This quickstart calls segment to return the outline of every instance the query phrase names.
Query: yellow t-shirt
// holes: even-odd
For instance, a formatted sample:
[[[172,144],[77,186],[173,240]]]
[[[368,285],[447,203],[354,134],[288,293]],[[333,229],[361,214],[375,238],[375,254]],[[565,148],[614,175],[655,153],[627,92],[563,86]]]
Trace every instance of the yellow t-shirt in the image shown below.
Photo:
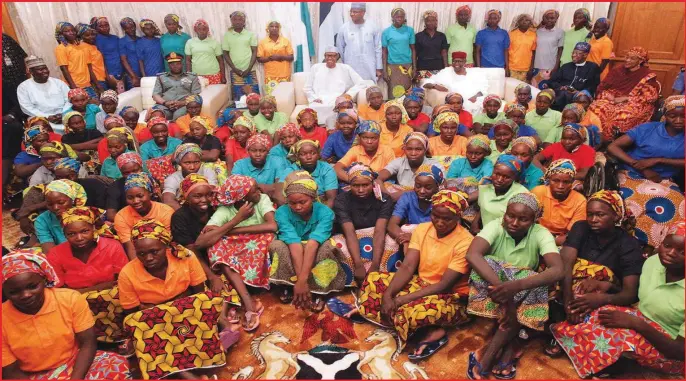
[[[566,200],[562,201],[555,199],[551,193],[549,186],[543,185],[539,185],[531,190],[543,207],[543,214],[538,223],[548,229],[554,235],[565,234],[569,232],[574,224],[579,221],[586,220],[586,198],[578,192],[572,190]]]
[[[265,38],[260,41],[257,48],[257,57],[263,58],[275,55],[292,55],[294,54],[291,42],[286,38],[280,35],[276,42],[268,37]],[[271,61],[264,64],[264,70],[266,80],[280,78],[290,78],[291,74],[291,62],[287,61]]]
[[[83,88],[91,86],[90,75],[88,68],[88,64],[93,64],[92,59],[89,51],[88,44],[83,43],[76,45],[70,44],[66,45],[60,44],[55,48],[55,55],[58,66],[66,66],[76,86]]]
[[[596,64],[600,65],[602,61],[606,59],[610,59],[613,55],[613,43],[609,37],[606,35],[597,40],[594,35],[589,42],[591,47],[587,60]],[[607,75],[609,71],[609,63],[605,68],[601,74],[600,79],[603,80]]]
[[[429,153],[433,156],[452,156],[457,155],[464,156],[466,152],[467,143],[468,139],[460,135],[456,135],[453,140],[452,144],[447,145],[442,141],[440,136],[436,136],[429,139]]]
[[[339,159],[339,163],[343,164],[345,167],[349,167],[353,162],[359,162],[368,166],[377,173],[383,169],[392,161],[396,158],[393,150],[389,147],[380,144],[374,156],[370,157],[361,145],[356,145],[350,148],[350,149],[343,158]]]
[[[380,146],[388,146],[392,148],[394,152],[396,158],[404,156],[403,143],[406,136],[410,133],[414,131],[409,125],[405,124],[401,124],[396,132],[391,132],[387,127],[384,121],[381,125]]]
[[[510,46],[508,51],[509,65],[509,70],[520,71],[527,71],[531,69],[532,59],[533,53],[536,49],[536,42],[537,36],[535,31],[528,30],[524,33],[517,29],[509,32],[510,40]]]

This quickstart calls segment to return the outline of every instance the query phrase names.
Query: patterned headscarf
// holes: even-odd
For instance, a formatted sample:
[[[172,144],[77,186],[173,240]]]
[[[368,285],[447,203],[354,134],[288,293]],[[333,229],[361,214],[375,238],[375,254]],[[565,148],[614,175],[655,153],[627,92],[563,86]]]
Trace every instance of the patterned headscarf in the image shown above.
[[[120,142],[124,144],[134,143],[134,138],[129,129],[125,127],[116,127],[109,130],[105,135],[106,140],[115,140]]]
[[[647,50],[639,46],[632,47],[634,48],[629,49],[626,55],[628,57],[633,57],[638,58],[641,62],[642,64],[648,62],[649,58]]]
[[[70,102],[75,98],[78,96],[83,96],[87,98],[89,97],[88,93],[82,88],[77,88],[73,89],[68,90],[68,99]]]
[[[545,89],[540,91],[538,95],[538,97],[546,97],[550,99],[552,103],[553,100],[554,102],[555,97],[555,93],[553,89],[547,88]]]
[[[116,160],[117,167],[120,169],[124,166],[129,163],[134,163],[138,164],[138,166],[142,168],[143,164],[141,156],[137,153],[133,152],[125,152],[118,156]]]
[[[145,117],[145,121],[147,122],[158,112],[162,112],[163,116],[157,116],[159,119],[159,117],[167,119],[164,113],[164,106],[159,104],[155,104],[148,109],[146,114]]]
[[[204,116],[200,115],[199,115],[192,118],[191,117],[190,123],[197,123],[203,126],[205,129],[208,135],[212,135],[214,131],[214,130],[211,123],[212,123],[210,119]]]
[[[629,217],[629,212],[626,207],[624,201],[621,196],[617,191],[609,190],[600,190],[592,195],[588,198],[588,202],[594,201],[598,201],[603,202],[609,205],[614,212],[620,217],[619,221],[614,225],[621,226],[625,219]]]
[[[234,128],[238,126],[241,126],[246,128],[251,132],[249,133],[254,134],[256,130],[256,126],[252,120],[244,116],[241,116],[237,118],[237,119],[234,123]]]
[[[522,136],[524,137],[519,137],[513,140],[510,147],[514,147],[515,145],[522,144],[526,145],[530,150],[532,154],[536,152],[538,148],[537,145],[535,138],[528,136]]]
[[[563,109],[563,113],[565,109],[566,110],[570,110],[574,112],[577,116],[578,117],[578,121],[581,121],[585,115],[586,111],[583,106],[578,103],[569,103],[571,104],[567,104]]]
[[[150,129],[154,126],[157,125],[164,125],[168,127],[169,127],[169,122],[166,118],[162,117],[151,117],[147,122],[147,128]]]
[[[305,114],[309,113],[313,116],[315,127],[318,123],[318,116],[317,111],[311,108],[305,108],[298,113],[296,119],[298,126],[302,125],[302,118]]]
[[[501,11],[494,9],[490,9],[492,10],[487,11],[484,17],[484,25],[483,23],[484,28],[487,27],[487,23],[490,16],[490,15],[494,14],[498,16],[498,18],[499,22],[502,18],[502,14]]]
[[[124,115],[129,111],[133,111],[137,113],[138,113],[138,111],[135,107],[131,106],[125,106],[120,110],[119,114],[123,119],[124,117]]]
[[[95,30],[90,25],[83,23],[78,23],[75,27],[77,33],[77,37],[80,38],[82,38],[85,33],[89,30]]]
[[[120,25],[122,29],[124,29],[126,25],[136,25],[136,23],[134,19],[130,17],[125,17],[120,20]]]
[[[179,164],[184,157],[189,153],[193,153],[202,158],[202,150],[197,144],[193,143],[185,143],[178,146],[174,152],[173,157],[175,163]]]
[[[63,22],[58,22],[55,27],[54,36],[58,44],[68,45],[68,42],[64,36],[63,37],[62,30],[66,27],[73,27],[73,24],[70,23],[65,21],[61,21]]]
[[[63,116],[62,121],[65,129],[65,133],[69,133],[73,131],[72,130],[69,125],[69,123],[70,119],[76,116],[78,116],[83,117],[83,116],[80,112],[76,111],[70,111],[63,114]]]
[[[514,204],[521,204],[526,206],[531,209],[534,213],[535,219],[536,221],[542,214],[543,210],[542,206],[535,195],[527,192],[528,193],[521,193],[517,194],[510,198],[507,204],[508,206]]]
[[[164,17],[164,21],[165,23],[169,20],[171,20],[178,24],[178,29],[176,33],[177,35],[181,35],[182,34],[181,30],[184,28],[180,25],[180,18],[178,15],[174,14],[168,14]]]
[[[375,121],[369,120],[363,120],[361,121],[360,121],[357,128],[356,135],[360,135],[368,132],[373,133],[379,135],[381,134],[381,128],[379,124]]]
[[[573,180],[576,175],[576,168],[572,160],[568,159],[559,159],[552,162],[549,166],[544,175],[544,184],[549,185],[550,177],[555,174],[565,174],[570,175]]]
[[[667,235],[675,235],[679,236],[684,237],[686,236],[686,222],[682,221],[679,221],[670,226],[669,231],[668,229]]]
[[[433,195],[431,200],[433,208],[442,207],[446,208],[458,216],[461,216],[462,212],[469,207],[467,194],[458,190],[457,191],[444,189]]]
[[[510,27],[510,31],[514,31],[518,29],[520,25],[521,21],[526,19],[530,21],[530,25],[528,30],[535,30],[536,26],[534,20],[532,16],[528,14],[521,14],[514,18]]]
[[[353,101],[352,97],[348,94],[344,94],[340,96],[339,96],[335,99],[333,111],[339,111],[343,105],[345,103],[349,103],[347,102],[353,103]]]
[[[55,161],[54,170],[63,169],[67,169],[72,171],[75,173],[79,172],[81,167],[81,163],[77,160],[70,157],[65,157],[59,159]]]
[[[513,111],[518,111],[523,112],[521,113],[525,115],[527,113],[527,109],[523,106],[517,103],[510,103],[505,106],[504,111],[506,115]]]
[[[409,116],[403,105],[399,100],[395,99],[393,100],[388,101],[383,105],[387,113],[390,107],[397,107],[400,109],[402,116],[400,124],[406,124],[409,119]]]
[[[188,175],[181,181],[180,185],[181,197],[181,201],[183,202],[193,190],[200,186],[207,185],[213,188],[213,186],[208,182],[207,178],[201,175],[194,173]]]
[[[424,148],[426,150],[428,146],[428,138],[424,133],[414,131],[407,134],[403,141],[403,146],[407,145],[410,141],[415,140],[420,142]]]
[[[440,165],[430,164],[421,164],[415,173],[415,178],[421,176],[431,177],[439,186],[445,181],[443,170]]]
[[[488,102],[493,100],[498,102],[499,106],[502,105],[502,101],[500,97],[498,95],[492,94],[488,94],[484,99],[482,104],[484,108],[485,108]]]
[[[445,123],[450,122],[454,122],[459,125],[459,116],[457,113],[453,112],[445,112],[440,114],[436,117],[436,118],[433,123],[433,128],[435,131],[440,133],[440,127]]]
[[[237,117],[242,116],[243,113],[244,112],[236,108],[228,107],[223,110],[223,111],[217,119],[217,123],[216,125],[220,127],[225,125],[231,128],[233,127],[233,123],[229,123],[234,119],[237,119]]]
[[[381,186],[377,182],[373,181],[378,177],[378,173],[377,173],[368,166],[362,163],[358,162],[354,162],[345,170],[348,176],[348,180],[351,184],[354,179],[360,178],[369,179],[372,183],[373,193],[376,199],[384,202],[386,201],[382,192]]]
[[[427,18],[432,17],[438,18],[438,15],[436,11],[432,10],[428,10],[424,12],[421,19],[425,21]]]
[[[54,153],[62,157],[68,157],[72,158],[77,159],[78,157],[77,153],[68,145],[57,141],[52,141],[54,142],[49,142],[43,145],[40,150],[40,154],[50,153]]]
[[[509,119],[503,119],[498,121],[493,124],[493,128],[494,134],[499,128],[503,127],[507,128],[511,131],[514,136],[518,130],[518,126],[513,120]]]
[[[160,241],[165,245],[170,245],[172,238],[170,230],[163,224],[155,220],[149,219],[143,219],[135,224],[132,228],[131,235],[132,241],[143,239],[152,239]]]
[[[392,9],[391,13],[391,17],[395,16],[396,13],[401,12],[406,13],[404,9],[400,7],[399,7]]]
[[[261,145],[265,147],[268,151],[271,148],[272,144],[272,140],[267,135],[260,133],[253,135],[247,140],[245,148],[247,152],[252,146]]]
[[[105,90],[100,96],[100,101],[107,100],[112,100],[116,105],[118,102],[118,95],[116,91],[112,90]]]
[[[406,107],[409,102],[416,102],[421,105],[422,99],[416,95],[412,94],[414,95],[406,95],[403,100],[403,106]]]
[[[23,140],[25,147],[25,151],[29,154],[36,156],[38,156],[38,152],[36,150],[31,144],[33,140],[37,137],[42,134],[48,134],[48,132],[44,126],[40,125],[34,125],[24,130],[24,135]]]
[[[85,222],[94,226],[94,238],[103,237],[119,240],[119,237],[112,231],[111,226],[107,224],[106,211],[95,207],[81,206],[70,208],[70,209],[62,213],[60,217],[61,226],[64,228],[69,224],[76,222]]]
[[[367,88],[365,94],[366,94],[366,98],[369,99],[370,96],[375,93],[379,93],[383,95],[383,92],[379,86],[374,85]]]
[[[573,101],[576,102],[581,96],[585,96],[589,98],[592,102],[593,98],[589,91],[587,90],[581,90],[574,94]]]
[[[468,5],[464,5],[457,8],[455,13],[456,15],[457,16],[461,11],[466,10],[469,14],[471,16],[472,11],[470,7]]]
[[[445,104],[441,105],[438,105],[433,108],[431,118],[432,116],[432,121],[436,119],[436,117],[442,113],[447,112],[452,112],[452,106]]]
[[[35,249],[21,249],[9,252],[9,254],[2,257],[2,283],[15,276],[26,273],[34,273],[39,275],[46,279],[46,287],[53,287],[60,282],[57,274],[44,255],[39,254]]]
[[[319,142],[314,140],[306,139],[304,140],[300,140],[293,144],[290,149],[287,155],[287,159],[293,162],[300,167],[301,165],[300,161],[298,160],[298,156],[299,152],[304,146],[308,144],[314,146],[318,152],[320,148]]]
[[[591,18],[590,12],[588,9],[584,8],[579,8],[574,12],[575,14],[578,12],[582,12],[587,21],[586,22],[586,27],[587,29],[591,29],[591,24],[590,26]],[[572,22],[571,26],[573,27],[575,26],[573,22]]]
[[[290,122],[285,124],[278,129],[278,131],[281,137],[292,134],[296,135],[299,140],[301,137],[300,130],[296,124]]]
[[[339,111],[337,115],[337,120],[341,119],[342,117],[347,116],[351,117],[355,122],[359,122],[359,117],[357,113],[354,109],[347,109],[345,110]]]
[[[141,20],[139,24],[142,32],[144,26],[148,25],[148,24],[152,25],[153,29],[153,36],[158,36],[162,35],[160,30],[154,21],[150,19],[141,19]]]
[[[498,157],[494,166],[497,165],[502,164],[513,170],[517,176],[521,175],[524,168],[524,163],[520,159],[513,155],[509,154],[503,154]]]
[[[566,125],[563,127],[563,132],[566,131],[572,131],[579,135],[583,142],[587,142],[588,138],[588,134],[587,129],[583,126],[579,124],[575,123],[571,123]]]
[[[141,188],[146,190],[151,193],[153,192],[153,185],[149,175],[143,172],[133,173],[128,175],[126,179],[124,188],[125,192],[133,188]]]
[[[277,107],[277,102],[275,97],[270,95],[266,95],[260,98],[260,105],[264,103],[267,103],[272,105],[275,107]]]
[[[681,107],[681,108],[685,107],[685,96],[683,95],[672,95],[667,98],[664,102],[664,112],[666,113],[676,108]]]
[[[126,121],[121,116],[117,115],[113,115],[105,118],[103,125],[106,127],[111,124],[113,123],[117,123],[117,127],[125,127],[126,125]]]
[[[193,94],[184,98],[184,100],[186,103],[187,104],[193,102],[197,103],[200,105],[204,104],[203,103],[203,100],[201,96],[197,94]]]
[[[490,145],[490,140],[487,135],[481,134],[476,134],[478,135],[473,135],[468,138],[467,146],[472,146],[484,149],[489,156],[492,151]]]
[[[100,21],[105,21],[109,23],[107,17],[103,16],[95,16],[90,19],[89,24],[92,29],[96,29]]]
[[[246,96],[246,103],[252,101],[252,100],[256,100],[260,103],[261,97],[258,93],[251,93]]]
[[[194,23],[193,28],[194,32],[198,33],[197,32],[197,28],[200,26],[204,26],[207,27],[208,31],[208,34],[206,35],[210,36],[211,34],[209,25],[207,21],[203,19],[199,19]]]
[[[230,206],[243,199],[256,184],[256,180],[248,176],[240,175],[230,175],[224,184],[219,189],[216,193],[213,204],[216,206]]]
[[[84,206],[87,200],[87,195],[83,187],[79,184],[70,180],[63,179],[61,180],[54,180],[49,183],[45,188],[45,194],[51,192],[55,192],[63,194],[68,197],[72,200],[74,206]]]
[[[464,101],[464,99],[462,95],[456,92],[448,92],[445,97],[444,99],[444,103],[447,104],[448,104],[451,98],[455,96],[459,97],[460,99]]]
[[[42,122],[46,125],[43,127],[47,128],[50,124],[49,120],[47,118],[40,116],[34,116],[28,118],[25,125],[25,129],[27,129],[31,127],[35,124],[39,122]]]
[[[283,193],[286,197],[292,194],[303,194],[311,197],[317,201],[318,195],[318,188],[317,184],[309,172],[302,170],[294,171],[287,175],[284,181],[283,189]]]
[[[542,19],[546,17],[547,15],[552,13],[553,14],[557,17],[555,18],[559,18],[560,14],[559,11],[558,11],[554,9],[547,9],[542,15]]]
[[[409,96],[415,96],[422,100],[424,100],[426,95],[425,92],[424,88],[415,86],[407,90],[406,95]]]

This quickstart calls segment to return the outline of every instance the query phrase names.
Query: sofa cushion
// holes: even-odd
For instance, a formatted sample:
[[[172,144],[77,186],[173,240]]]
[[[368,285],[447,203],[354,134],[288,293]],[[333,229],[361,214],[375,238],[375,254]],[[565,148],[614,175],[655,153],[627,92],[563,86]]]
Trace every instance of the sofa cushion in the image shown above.
[[[303,89],[308,77],[309,73],[305,72],[298,73],[294,73],[292,76],[292,82],[294,83],[295,97],[295,105],[307,105],[308,101]]]

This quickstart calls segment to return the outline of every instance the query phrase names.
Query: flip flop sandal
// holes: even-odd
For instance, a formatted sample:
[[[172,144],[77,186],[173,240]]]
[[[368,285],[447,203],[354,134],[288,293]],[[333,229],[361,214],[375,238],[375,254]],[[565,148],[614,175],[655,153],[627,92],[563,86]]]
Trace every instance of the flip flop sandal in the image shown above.
[[[562,348],[557,342],[555,339],[551,339],[551,340],[549,344],[544,350],[544,352],[548,357],[553,358],[557,358],[561,356],[562,356],[563,352],[564,352]]]
[[[421,353],[418,356],[412,353],[407,356],[410,361],[416,361],[428,358],[434,354],[448,342],[448,336],[446,335],[441,338],[437,340],[431,341],[424,341],[419,343],[417,347],[425,346]]]
[[[238,342],[240,338],[240,332],[237,330],[232,330],[230,326],[222,330],[219,334],[219,337],[222,347],[226,352],[230,347]]]
[[[355,323],[363,323],[367,321],[358,313],[354,314],[351,316],[346,316],[347,314],[356,309],[352,304],[349,304],[342,301],[337,297],[335,297],[328,300],[326,304],[329,310],[333,313],[338,316],[349,320]]]
[[[326,307],[326,303],[321,303],[323,300],[320,295],[319,296],[313,297],[312,303],[312,307],[309,309],[314,313],[321,313]],[[315,307],[318,306],[321,305],[321,307]]]
[[[480,377],[481,376],[483,380],[489,373],[490,372],[484,371],[483,371],[481,363],[477,360],[474,352],[470,352],[469,355],[469,360],[468,364],[467,375],[468,379],[473,380],[475,380],[473,371],[476,366],[477,370],[477,371]]]
[[[230,308],[227,313],[226,317],[229,323],[235,324],[240,322],[240,318],[238,316],[236,308]]]
[[[279,299],[282,304],[291,304],[293,300],[293,295],[289,288],[284,288],[283,294],[279,296]]]
[[[506,370],[509,368],[510,372],[506,375],[499,373],[492,372],[495,378],[503,380],[510,380],[515,378],[517,369],[516,364],[518,359],[514,358],[507,363],[499,362],[495,368],[501,372]]]
[[[128,358],[134,356],[135,352],[131,347],[132,343],[130,339],[128,339],[123,342],[117,346],[117,350],[118,354],[126,358]]]
[[[246,311],[245,314],[246,323],[252,319],[250,318],[255,318],[254,322],[252,326],[248,327],[243,326],[243,330],[247,332],[251,332],[258,328],[260,324],[260,316],[261,315],[256,312]]]

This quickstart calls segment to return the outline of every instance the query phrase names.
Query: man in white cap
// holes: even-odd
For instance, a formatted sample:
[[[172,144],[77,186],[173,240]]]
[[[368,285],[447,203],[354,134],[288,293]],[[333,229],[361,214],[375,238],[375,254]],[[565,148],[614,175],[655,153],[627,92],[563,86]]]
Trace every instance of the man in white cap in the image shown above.
[[[355,100],[358,92],[375,83],[370,80],[365,80],[349,65],[337,62],[340,56],[335,46],[328,46],[325,51],[325,56],[324,63],[318,63],[313,65],[310,70],[309,75],[303,89],[308,100],[309,106],[317,111],[320,121],[324,121],[329,116],[333,114],[333,108],[337,97],[346,94],[350,95]]]
[[[366,3],[352,3],[350,13],[351,21],[347,21],[341,28],[337,34],[336,45],[342,56],[342,62],[349,65],[365,80],[371,80],[375,82],[382,77],[382,59],[381,30],[370,21],[365,21]]]
[[[69,88],[64,81],[58,79],[50,76],[50,72],[43,59],[34,56],[30,56],[25,59],[26,65],[31,74],[31,78],[24,81],[17,87],[17,95],[20,107],[25,114],[29,116],[40,116],[48,119],[55,133],[63,134],[64,130],[62,123],[62,115],[63,111],[70,109],[71,105],[68,99]]]

